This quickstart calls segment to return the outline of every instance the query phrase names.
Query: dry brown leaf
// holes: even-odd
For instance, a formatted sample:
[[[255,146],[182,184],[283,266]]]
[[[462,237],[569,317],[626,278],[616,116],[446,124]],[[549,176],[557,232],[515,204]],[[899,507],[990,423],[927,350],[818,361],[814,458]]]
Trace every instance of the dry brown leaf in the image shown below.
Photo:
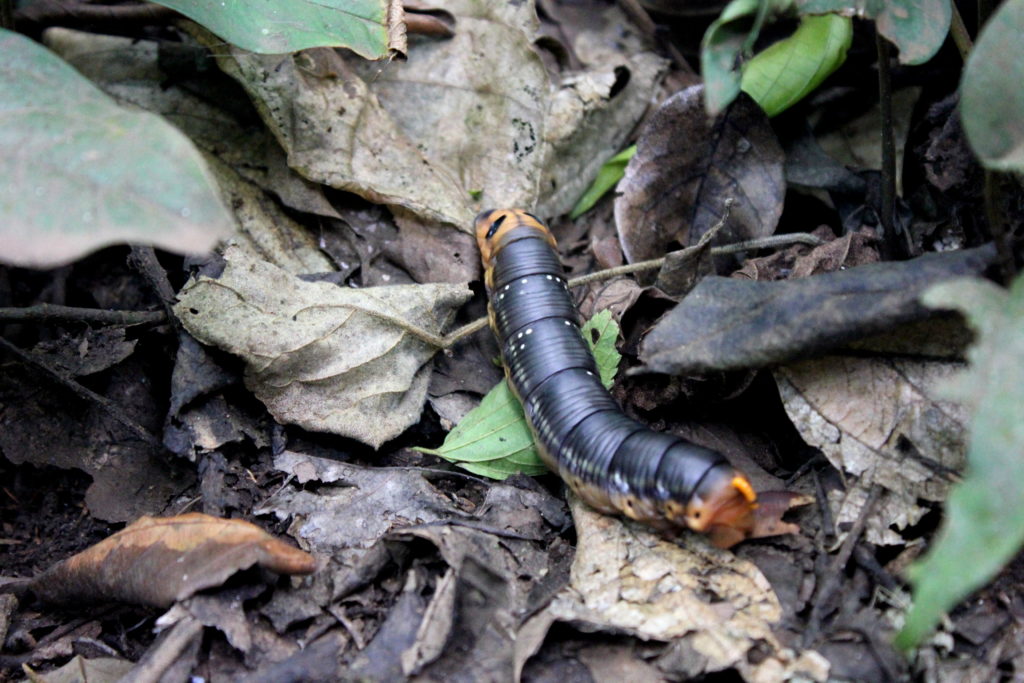
[[[202,590],[220,585],[230,576],[255,564],[280,574],[306,574],[316,570],[313,556],[271,536],[258,527],[245,521],[216,518],[199,513],[188,514],[166,518],[143,517],[107,539],[59,563],[32,581],[30,588],[42,600],[53,603],[116,601],[164,607]]]
[[[472,293],[465,285],[431,284],[358,289],[341,287],[325,282],[305,282],[234,247],[225,251],[226,268],[218,279],[203,277],[189,282],[181,291],[175,311],[188,331],[204,343],[214,345],[246,359],[246,384],[280,422],[297,424],[309,430],[341,434],[377,447],[419,420],[430,374],[429,362],[437,349],[410,334],[399,321],[438,334]]]
[[[806,442],[820,449],[835,467],[848,476],[847,492],[836,491],[831,496],[837,524],[858,520],[870,489],[877,484],[885,489],[869,518],[865,535],[874,544],[901,544],[905,542],[897,531],[917,522],[927,510],[917,502],[944,500],[950,481],[949,474],[959,470],[964,463],[966,414],[956,403],[936,399],[935,387],[964,368],[962,363],[949,361],[863,358],[835,356],[779,367],[774,373],[788,414]]]
[[[709,120],[703,104],[703,86],[692,86],[667,99],[649,119],[618,188],[620,195],[615,202],[615,215],[624,252],[630,263],[663,256],[666,246],[674,241],[684,246],[692,245],[726,215],[726,200],[733,200],[725,223],[714,243],[728,243],[772,234],[781,214],[785,185],[782,150],[764,113],[748,98],[740,97],[726,112]]]
[[[517,640],[517,673],[542,640],[548,626],[555,621],[571,622],[584,629],[628,633],[643,639],[682,642],[693,654],[686,670],[671,672],[685,678],[735,668],[748,681],[776,681],[799,677],[824,681],[829,665],[813,650],[797,654],[783,647],[772,633],[772,626],[782,617],[782,609],[767,580],[753,564],[727,551],[716,549],[703,538],[686,533],[677,545],[640,526],[597,513],[573,498],[571,505],[579,541],[569,584],[543,611],[525,623]],[[750,657],[756,647],[758,658]]]
[[[135,665],[130,661],[113,657],[101,657],[86,659],[80,655],[76,655],[64,665],[54,670],[44,674],[35,672],[26,665],[24,669],[31,683],[116,683],[129,673]]]

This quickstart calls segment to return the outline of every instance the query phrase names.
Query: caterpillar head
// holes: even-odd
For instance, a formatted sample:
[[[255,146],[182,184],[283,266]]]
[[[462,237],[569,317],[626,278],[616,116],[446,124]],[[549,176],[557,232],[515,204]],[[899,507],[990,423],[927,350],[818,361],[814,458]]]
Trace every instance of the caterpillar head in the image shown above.
[[[666,505],[665,514],[671,521],[688,527],[694,531],[708,535],[713,544],[722,548],[727,548],[755,535],[757,497],[747,477],[730,466],[719,466],[709,470],[699,483],[685,506],[672,501]]]
[[[523,210],[517,209],[493,209],[479,213],[475,220],[475,233],[485,270],[493,266],[495,256],[504,244],[524,236],[541,236],[554,247],[556,243],[548,228],[535,216]]]

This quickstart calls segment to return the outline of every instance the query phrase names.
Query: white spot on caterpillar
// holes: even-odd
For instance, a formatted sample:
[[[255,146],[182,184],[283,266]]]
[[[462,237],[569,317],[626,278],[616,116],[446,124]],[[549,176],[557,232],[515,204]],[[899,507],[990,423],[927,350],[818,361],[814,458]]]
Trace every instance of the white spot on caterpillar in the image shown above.
[[[525,344],[522,344],[518,346],[519,350],[524,350],[525,348]]]
[[[545,276],[547,280],[552,280],[553,278],[553,276],[549,274]]]
[[[520,332],[519,334],[518,332],[517,338],[521,338],[520,339],[524,336],[522,332]]]
[[[528,335],[532,334],[533,331],[532,328],[528,328],[525,332],[526,335]]]
[[[528,280],[527,278],[524,278],[521,280],[521,284],[527,284]]]
[[[566,325],[571,325],[571,322],[567,320],[565,320],[564,323]]]
[[[587,370],[586,373],[589,376],[593,376],[593,373],[591,371]]]
[[[506,294],[502,293],[500,294],[499,295],[499,300],[500,300],[504,299],[505,295]]]
[[[510,285],[508,284],[506,284],[503,289],[505,290],[503,291],[508,291],[510,289]]]

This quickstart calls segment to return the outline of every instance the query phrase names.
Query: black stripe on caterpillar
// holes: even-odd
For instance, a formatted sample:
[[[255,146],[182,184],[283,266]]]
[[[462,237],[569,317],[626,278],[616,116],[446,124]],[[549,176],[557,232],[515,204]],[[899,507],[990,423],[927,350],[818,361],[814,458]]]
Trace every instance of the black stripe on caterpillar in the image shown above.
[[[498,339],[509,385],[522,404],[540,456],[586,503],[605,513],[620,513],[664,530],[684,526],[709,535],[716,545],[726,548],[752,535],[755,525],[756,496],[749,480],[718,453],[668,434],[656,432],[625,415],[600,381],[596,364],[579,330],[578,314],[566,284],[553,235],[536,217],[522,210],[494,210],[481,213],[474,223],[489,294],[489,321]]]

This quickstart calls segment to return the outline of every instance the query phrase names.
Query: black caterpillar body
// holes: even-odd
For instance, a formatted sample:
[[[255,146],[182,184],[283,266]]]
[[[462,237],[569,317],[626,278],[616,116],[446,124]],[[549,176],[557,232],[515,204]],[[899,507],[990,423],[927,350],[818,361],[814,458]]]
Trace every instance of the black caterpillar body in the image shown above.
[[[621,513],[659,528],[683,527],[709,534],[715,544],[725,548],[752,535],[756,496],[747,478],[720,454],[671,435],[655,432],[625,415],[601,383],[595,362],[578,327],[578,314],[566,284],[553,235],[535,216],[521,210],[492,210],[478,215],[475,226],[488,288],[490,322],[500,344],[508,382],[522,404],[543,460],[587,503],[605,513]]]

